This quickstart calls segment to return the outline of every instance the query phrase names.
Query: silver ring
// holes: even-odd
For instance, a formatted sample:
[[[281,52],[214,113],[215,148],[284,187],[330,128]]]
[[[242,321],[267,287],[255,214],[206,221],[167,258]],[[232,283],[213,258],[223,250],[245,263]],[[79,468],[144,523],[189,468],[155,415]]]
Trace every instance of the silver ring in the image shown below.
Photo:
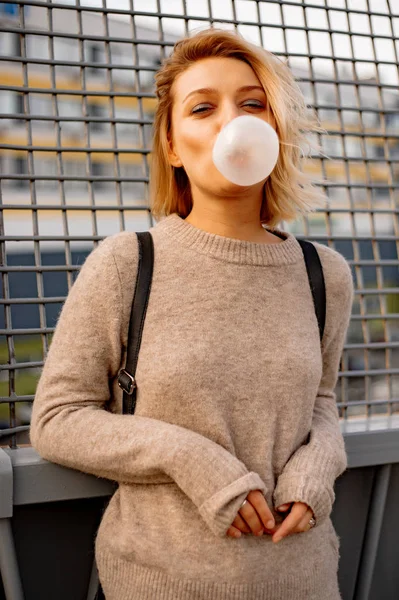
[[[316,519],[315,521],[314,517],[311,517],[311,519],[309,521],[310,528],[313,528],[316,524]]]
[[[241,510],[248,501],[246,500],[248,499],[245,499],[242,504],[239,510]]]

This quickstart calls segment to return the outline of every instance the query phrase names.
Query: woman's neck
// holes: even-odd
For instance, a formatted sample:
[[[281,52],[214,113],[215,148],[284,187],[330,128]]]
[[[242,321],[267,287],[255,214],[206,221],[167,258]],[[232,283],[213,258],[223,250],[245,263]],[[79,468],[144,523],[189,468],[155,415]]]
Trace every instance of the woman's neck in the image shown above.
[[[203,198],[201,202],[198,198],[194,200],[194,205],[190,213],[185,220],[194,226],[205,231],[225,237],[258,243],[279,243],[283,241],[277,236],[267,231],[262,225],[260,221],[260,202],[246,201],[241,198],[226,199],[216,198],[212,201],[207,201]]]

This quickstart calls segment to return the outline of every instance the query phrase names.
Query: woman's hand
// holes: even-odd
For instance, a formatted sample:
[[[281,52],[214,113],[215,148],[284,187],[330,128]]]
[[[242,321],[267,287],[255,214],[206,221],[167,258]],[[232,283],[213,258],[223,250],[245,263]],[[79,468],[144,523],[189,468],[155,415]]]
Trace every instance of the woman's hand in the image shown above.
[[[278,526],[273,534],[272,540],[275,544],[291,533],[299,533],[308,531],[311,527],[309,523],[310,519],[314,516],[312,509],[307,504],[300,502],[294,502],[281,505],[275,509],[281,512],[286,512],[290,510],[289,514],[285,518],[283,522]]]
[[[273,515],[268,506],[265,498],[263,494],[260,490],[252,490],[247,496],[245,505],[241,507],[235,519],[227,531],[226,535],[233,537],[240,537],[242,533],[253,533],[256,535],[263,535],[265,528],[270,533],[274,533],[275,521]]]

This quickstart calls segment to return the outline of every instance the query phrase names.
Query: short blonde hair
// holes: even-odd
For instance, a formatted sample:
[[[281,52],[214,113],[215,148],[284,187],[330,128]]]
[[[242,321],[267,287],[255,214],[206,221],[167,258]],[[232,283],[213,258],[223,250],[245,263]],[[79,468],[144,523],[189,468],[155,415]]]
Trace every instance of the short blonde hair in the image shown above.
[[[178,76],[199,60],[211,57],[235,58],[246,62],[254,71],[266,93],[270,109],[276,121],[276,129],[280,142],[280,150],[276,166],[265,182],[265,191],[260,213],[260,222],[274,228],[281,220],[292,221],[300,214],[311,211],[325,200],[325,194],[313,185],[308,176],[300,169],[304,147],[317,147],[308,140],[308,134],[323,130],[309,113],[301,90],[289,68],[274,54],[247,41],[237,33],[211,28],[182,39],[175,44],[172,54],[165,61],[155,77],[158,102],[154,122],[153,146],[151,160],[150,203],[153,216],[158,219],[176,212],[184,219],[190,213],[192,206],[190,183],[183,167],[176,168],[170,165],[168,158],[168,140],[171,133],[171,117],[173,101],[172,85]]]

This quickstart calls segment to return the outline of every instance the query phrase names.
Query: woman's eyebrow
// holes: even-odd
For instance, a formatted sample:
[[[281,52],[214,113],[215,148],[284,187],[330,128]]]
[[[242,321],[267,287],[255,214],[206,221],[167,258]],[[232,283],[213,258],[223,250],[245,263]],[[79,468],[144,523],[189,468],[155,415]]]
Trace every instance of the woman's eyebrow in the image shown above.
[[[208,94],[217,93],[217,90],[213,88],[200,88],[190,92],[184,99],[183,102],[184,103],[186,102],[188,98],[195,94]]]
[[[190,97],[195,94],[208,94],[217,93],[217,91],[219,91],[214,88],[201,88],[194,90],[191,92],[184,98],[183,103],[185,103],[189,97]],[[248,86],[242,86],[236,91],[240,93],[243,92],[251,91],[255,90],[259,90],[265,93],[264,88],[258,85],[252,85]]]

